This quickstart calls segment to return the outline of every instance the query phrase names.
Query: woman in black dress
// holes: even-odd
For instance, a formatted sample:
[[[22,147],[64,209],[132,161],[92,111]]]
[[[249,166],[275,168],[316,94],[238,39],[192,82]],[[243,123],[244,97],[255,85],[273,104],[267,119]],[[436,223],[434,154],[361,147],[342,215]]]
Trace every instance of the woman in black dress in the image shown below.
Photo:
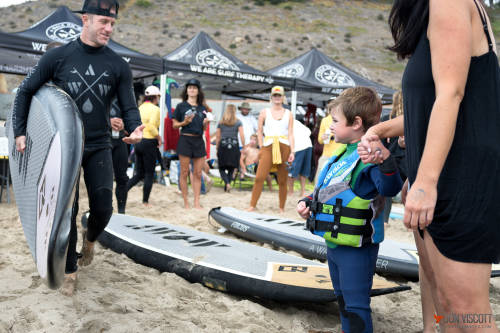
[[[224,190],[230,192],[231,187],[230,185],[233,175],[234,170],[239,167],[240,153],[238,139],[238,133],[243,147],[245,145],[243,127],[241,122],[236,117],[236,107],[232,104],[228,104],[221,120],[218,125],[216,132],[216,141],[218,165],[221,177],[225,184]]]
[[[486,314],[486,325],[475,330],[497,332],[494,318],[489,322],[488,315],[492,312],[489,300],[489,281],[492,263],[500,262],[500,213],[497,194],[500,187],[500,97],[500,72],[494,39],[486,12],[479,0],[434,0],[418,1],[396,0],[389,19],[395,42],[393,49],[400,58],[409,58],[403,79],[404,116],[377,125],[368,131],[359,149],[364,161],[376,160],[378,155],[370,152],[372,142],[381,138],[403,135],[403,127],[406,143],[409,190],[406,199],[404,224],[418,233],[422,239],[417,245],[420,259],[422,296],[431,297],[438,315],[446,316],[462,314]],[[440,322],[441,328],[447,332],[464,330],[468,317],[458,316],[459,321],[454,328],[444,320]],[[429,312],[423,298],[424,314]]]

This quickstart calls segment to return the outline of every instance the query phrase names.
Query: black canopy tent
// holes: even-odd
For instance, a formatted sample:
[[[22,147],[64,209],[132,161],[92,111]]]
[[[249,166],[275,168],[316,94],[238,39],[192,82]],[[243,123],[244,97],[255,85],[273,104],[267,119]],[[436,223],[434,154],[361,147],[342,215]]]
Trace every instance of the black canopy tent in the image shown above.
[[[0,71],[15,74],[27,74],[32,67],[36,64],[41,55],[45,52],[47,44],[54,41],[66,43],[75,39],[80,35],[82,27],[81,19],[65,6],[60,6],[57,10],[32,26],[28,29],[23,31],[11,33],[0,32]],[[108,46],[128,62],[133,73],[134,78],[138,78],[156,75],[163,73],[163,58],[146,55],[130,49],[110,39]]]
[[[303,103],[308,101],[313,102],[326,101],[333,96],[337,96],[344,90],[350,87],[359,86],[366,86],[374,88],[378,93],[384,104],[392,104],[392,96],[395,91],[378,83],[369,80],[347,68],[337,63],[316,48],[312,48],[311,50],[281,65],[266,71],[274,77],[278,77],[302,80],[313,86],[317,87],[321,89],[321,93],[304,91],[299,93],[299,98]]]
[[[256,69],[244,63],[223,48],[203,31],[164,57],[165,63],[165,68],[164,72],[170,77],[181,83],[193,77],[198,77],[202,83],[204,90],[208,90],[219,91],[223,94],[234,96],[248,95],[269,92],[271,86],[276,85],[281,85],[289,89],[294,88],[308,90],[318,90],[318,88],[300,80],[276,77],[270,74]]]

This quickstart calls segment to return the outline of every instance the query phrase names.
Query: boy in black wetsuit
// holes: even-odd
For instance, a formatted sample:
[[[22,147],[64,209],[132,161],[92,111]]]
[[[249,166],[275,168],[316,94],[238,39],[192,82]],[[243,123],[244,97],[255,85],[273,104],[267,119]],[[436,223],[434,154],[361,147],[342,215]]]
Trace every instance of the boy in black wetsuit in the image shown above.
[[[83,231],[82,257],[78,263],[84,266],[89,265],[93,258],[94,243],[109,221],[112,214],[112,191],[113,175],[111,149],[111,128],[117,126],[110,124],[110,108],[112,100],[116,94],[122,114],[125,127],[130,136],[123,138],[124,142],[131,144],[141,141],[143,128],[132,90],[132,76],[128,64],[119,56],[106,46],[110,38],[118,11],[119,5],[116,0],[85,0],[81,13],[83,26],[81,35],[78,39],[67,44],[49,51],[45,54],[20,86],[15,99],[12,119],[17,150],[24,153],[26,141],[26,126],[31,98],[42,85],[50,81],[66,91],[73,99],[78,107],[84,126],[85,140],[82,164],[89,199],[90,213],[88,220],[88,229]],[[71,227],[66,266],[66,274],[62,289],[63,294],[72,295],[76,286],[77,256],[76,248],[77,238],[76,216],[78,211],[78,182],[71,221]]]

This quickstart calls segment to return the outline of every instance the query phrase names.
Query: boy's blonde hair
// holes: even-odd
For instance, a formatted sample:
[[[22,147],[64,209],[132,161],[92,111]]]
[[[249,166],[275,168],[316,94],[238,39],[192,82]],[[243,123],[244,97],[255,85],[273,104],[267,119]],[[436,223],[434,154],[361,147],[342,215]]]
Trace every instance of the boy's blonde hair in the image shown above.
[[[236,106],[233,104],[228,104],[222,118],[220,122],[220,124],[228,126],[233,126],[235,125],[237,121],[236,114]]]
[[[382,110],[382,104],[380,99],[374,89],[367,87],[353,87],[345,90],[335,99],[328,104],[330,110],[335,107],[339,107],[346,119],[346,125],[351,126],[357,116],[361,118],[364,131],[376,124],[380,121],[380,117]]]

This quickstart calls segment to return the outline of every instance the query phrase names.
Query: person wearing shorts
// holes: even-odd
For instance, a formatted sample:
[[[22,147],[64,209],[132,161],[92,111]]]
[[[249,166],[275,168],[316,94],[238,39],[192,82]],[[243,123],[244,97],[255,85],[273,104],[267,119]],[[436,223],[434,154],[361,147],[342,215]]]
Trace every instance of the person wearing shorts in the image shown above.
[[[186,209],[190,208],[187,196],[188,191],[187,182],[187,178],[189,174],[189,167],[191,160],[193,164],[193,174],[192,183],[194,195],[194,207],[201,210],[200,200],[202,169],[204,162],[204,157],[206,156],[205,143],[203,139],[203,134],[208,124],[207,113],[207,109],[204,105],[204,95],[199,81],[195,79],[189,79],[182,92],[181,97],[183,101],[176,106],[173,119],[173,127],[177,129],[181,128],[179,140],[177,146],[177,151],[180,163],[180,175],[179,182],[184,202],[184,206]]]

